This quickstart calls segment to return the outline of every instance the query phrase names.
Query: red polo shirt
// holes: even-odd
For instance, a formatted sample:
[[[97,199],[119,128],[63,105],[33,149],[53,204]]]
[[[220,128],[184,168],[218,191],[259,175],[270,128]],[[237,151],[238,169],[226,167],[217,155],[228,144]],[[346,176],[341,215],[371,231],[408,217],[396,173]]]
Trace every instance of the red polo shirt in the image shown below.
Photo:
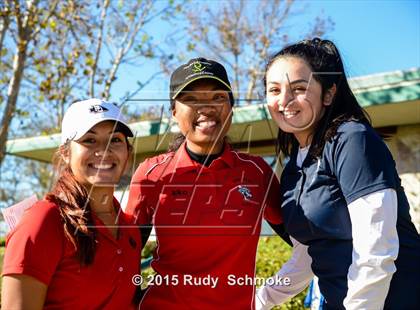
[[[62,220],[57,205],[44,200],[37,203],[27,211],[15,230],[9,235],[7,240],[2,275],[24,274],[31,276],[48,285],[48,289],[44,309],[131,309],[136,308],[132,302],[136,287],[132,283],[132,276],[139,273],[140,252],[141,244],[139,229],[128,225],[132,222],[127,215],[120,212],[119,221],[119,238],[115,239],[111,234],[108,228],[95,215],[93,218],[97,234],[97,247],[93,264],[82,268],[75,256],[75,250],[70,241],[65,237]]]
[[[279,183],[271,168],[262,158],[236,152],[226,145],[223,154],[213,161],[209,167],[202,166],[190,159],[183,144],[177,152],[164,154],[148,159],[139,166],[132,180],[128,205],[126,211],[136,217],[138,224],[153,224],[156,230],[158,245],[152,265],[158,275],[144,296],[140,304],[140,309],[254,309],[254,285],[243,285],[235,284],[238,278],[254,278],[256,252],[263,216],[272,223],[282,224],[279,199]]]

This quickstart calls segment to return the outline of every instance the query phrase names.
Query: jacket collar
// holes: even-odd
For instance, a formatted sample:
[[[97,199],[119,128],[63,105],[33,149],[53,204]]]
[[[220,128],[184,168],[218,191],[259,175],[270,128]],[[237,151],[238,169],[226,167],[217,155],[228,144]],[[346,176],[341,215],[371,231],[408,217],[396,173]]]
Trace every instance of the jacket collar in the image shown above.
[[[186,150],[186,142],[184,142],[175,153],[174,157],[172,159],[173,164],[178,174],[179,173],[183,173],[192,170],[210,169],[211,170],[215,169],[219,169],[227,166],[232,168],[235,164],[235,157],[234,152],[229,144],[227,143],[224,144],[224,149],[221,155],[211,163],[209,167],[206,167],[192,160],[188,154]]]

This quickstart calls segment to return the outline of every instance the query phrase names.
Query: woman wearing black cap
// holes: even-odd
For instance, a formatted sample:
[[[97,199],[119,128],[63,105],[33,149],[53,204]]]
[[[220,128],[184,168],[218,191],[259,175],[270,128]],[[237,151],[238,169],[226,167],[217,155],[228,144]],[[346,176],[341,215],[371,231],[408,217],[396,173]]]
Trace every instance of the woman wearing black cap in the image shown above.
[[[273,224],[283,224],[278,208],[278,181],[271,169],[262,158],[234,151],[225,139],[231,124],[233,99],[231,87],[224,67],[215,61],[200,58],[191,60],[174,71],[170,83],[172,115],[177,122],[182,134],[174,140],[169,152],[146,160],[138,168],[132,180],[127,211],[135,215],[138,224],[142,225],[143,238],[147,239],[151,224],[155,228],[158,245],[151,265],[158,274],[149,280],[149,286],[140,303],[140,309],[254,309],[254,283],[256,250],[263,217]]]

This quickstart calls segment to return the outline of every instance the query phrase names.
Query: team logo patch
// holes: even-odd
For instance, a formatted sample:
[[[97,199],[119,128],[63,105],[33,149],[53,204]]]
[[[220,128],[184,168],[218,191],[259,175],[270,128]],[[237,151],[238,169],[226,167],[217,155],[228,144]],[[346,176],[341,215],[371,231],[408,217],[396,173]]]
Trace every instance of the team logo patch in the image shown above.
[[[250,190],[248,190],[250,189],[244,186],[239,186],[238,189],[239,193],[241,193],[243,195],[244,199],[248,200],[252,198],[252,194]]]
[[[202,72],[206,67],[206,66],[202,64],[203,63],[196,61],[198,62],[194,62],[193,65],[192,71],[195,73]]]
[[[92,105],[90,108],[90,112],[93,113],[102,113],[108,111],[108,109],[100,105]]]

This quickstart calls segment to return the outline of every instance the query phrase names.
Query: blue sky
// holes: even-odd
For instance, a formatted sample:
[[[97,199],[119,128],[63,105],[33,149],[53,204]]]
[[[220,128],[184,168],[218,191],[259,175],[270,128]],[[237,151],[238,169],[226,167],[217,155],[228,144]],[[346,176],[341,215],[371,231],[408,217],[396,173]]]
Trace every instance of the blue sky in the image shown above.
[[[311,1],[311,6],[324,10],[325,14],[331,17],[335,23],[335,29],[326,36],[334,41],[340,48],[350,76],[358,76],[382,72],[420,67],[420,0],[402,0],[394,1],[388,0],[364,1],[360,0],[352,1],[338,1],[328,0],[326,1]]]
[[[335,24],[334,30],[328,33],[325,38],[332,40],[338,45],[343,57],[348,75],[352,77],[390,71],[420,67],[420,0],[313,0],[311,1],[298,1],[297,6],[302,9],[303,14],[296,15],[291,35],[298,38],[301,31],[308,28],[308,24],[313,22],[314,17],[320,15],[330,17]],[[119,80],[113,85],[112,98],[117,101],[128,91],[133,91],[136,87],[135,79],[141,79],[138,70],[128,69],[119,73]],[[167,92],[169,78],[164,76],[154,81],[144,90],[151,90],[163,93]],[[145,79],[157,69],[157,65],[151,63],[141,68],[141,72]],[[216,5],[221,1],[206,1],[212,5]],[[138,96],[145,98],[151,96],[144,93]]]

